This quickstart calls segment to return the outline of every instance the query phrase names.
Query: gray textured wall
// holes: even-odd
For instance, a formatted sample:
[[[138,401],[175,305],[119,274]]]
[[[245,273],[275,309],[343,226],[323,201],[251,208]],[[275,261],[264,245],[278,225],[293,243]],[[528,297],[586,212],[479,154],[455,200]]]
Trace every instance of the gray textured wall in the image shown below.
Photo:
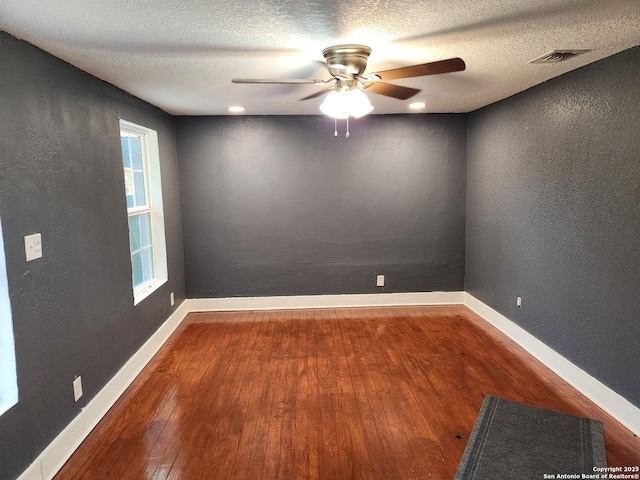
[[[2,219],[15,338],[20,402],[0,417],[0,479],[13,479],[20,474],[160,325],[170,315],[169,292],[175,291],[178,303],[185,297],[182,236],[173,119],[159,110],[27,44],[0,32],[0,215]],[[158,130],[167,238],[169,282],[134,309],[131,288],[131,271],[119,135],[119,117]],[[29,263],[25,262],[23,236],[37,232],[42,233],[44,258]],[[71,384],[76,374],[83,376],[84,397],[74,404]]]
[[[187,288],[188,297],[214,297],[462,290],[464,277],[464,234],[466,117],[462,115],[397,115],[368,117],[351,122],[351,138],[344,138],[344,122],[340,127],[341,136],[333,138],[333,120],[323,117],[178,117],[176,121],[184,229]],[[386,275],[386,287],[375,287],[375,274]]]
[[[517,323],[551,347],[635,404],[640,407],[640,320],[640,138],[638,127],[640,116],[640,49],[636,48],[572,72],[469,115],[468,148],[466,290]],[[516,308],[516,295],[523,296],[523,308]]]

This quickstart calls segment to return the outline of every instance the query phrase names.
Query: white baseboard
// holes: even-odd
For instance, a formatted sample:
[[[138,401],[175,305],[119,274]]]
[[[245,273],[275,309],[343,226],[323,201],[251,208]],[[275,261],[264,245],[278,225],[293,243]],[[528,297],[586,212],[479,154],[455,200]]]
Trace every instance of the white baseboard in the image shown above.
[[[469,294],[465,293],[465,305],[518,344],[555,373],[601,408],[636,435],[640,436],[640,409],[587,373],[507,318],[498,312]]]
[[[226,311],[258,310],[301,309],[388,306],[419,305],[448,305],[464,303],[464,291],[454,292],[426,292],[404,293],[356,294],[332,295],[286,296],[262,297],[242,297],[220,298],[189,299],[189,312]]]
[[[174,312],[129,360],[125,364],[118,372],[45,449],[27,469],[21,475],[17,480],[51,480],[82,442],[108,411],[172,334],[189,312],[187,300],[183,302]]]

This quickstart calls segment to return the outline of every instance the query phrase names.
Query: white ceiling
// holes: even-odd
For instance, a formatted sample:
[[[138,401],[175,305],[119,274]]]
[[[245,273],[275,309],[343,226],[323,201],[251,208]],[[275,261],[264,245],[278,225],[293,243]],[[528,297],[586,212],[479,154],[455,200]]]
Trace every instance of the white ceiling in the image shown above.
[[[0,29],[19,37],[90,73],[174,115],[227,115],[229,105],[245,105],[247,115],[316,114],[323,97],[301,102],[297,100],[321,89],[322,85],[248,85],[231,83],[231,78],[331,78],[318,60],[323,60],[322,49],[339,43],[360,43],[373,48],[367,73],[458,56],[466,60],[466,71],[390,82],[421,89],[421,93],[406,102],[369,93],[375,113],[405,113],[412,101],[425,101],[427,112],[468,112],[499,100],[568,71],[640,44],[640,0],[236,0],[231,2],[216,0],[1,0],[0,5]],[[530,60],[555,49],[593,49],[588,53],[558,64],[528,64]]]

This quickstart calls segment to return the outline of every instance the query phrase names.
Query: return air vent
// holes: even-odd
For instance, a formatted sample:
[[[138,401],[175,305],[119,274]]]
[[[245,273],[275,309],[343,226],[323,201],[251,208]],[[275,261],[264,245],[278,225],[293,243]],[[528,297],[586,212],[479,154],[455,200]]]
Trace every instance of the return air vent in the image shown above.
[[[555,50],[545,54],[529,62],[530,63],[556,63],[564,61],[575,57],[581,54],[591,51],[592,50]]]

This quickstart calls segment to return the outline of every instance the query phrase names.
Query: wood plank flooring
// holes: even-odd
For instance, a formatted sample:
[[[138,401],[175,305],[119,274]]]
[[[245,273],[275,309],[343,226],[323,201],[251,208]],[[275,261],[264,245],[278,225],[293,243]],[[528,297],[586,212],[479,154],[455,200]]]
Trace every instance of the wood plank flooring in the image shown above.
[[[462,306],[442,306],[208,313],[191,314],[56,476],[55,480],[102,479],[161,480],[224,479],[451,479],[454,475],[485,393],[603,421],[609,466],[640,465],[640,440],[490,325]]]

